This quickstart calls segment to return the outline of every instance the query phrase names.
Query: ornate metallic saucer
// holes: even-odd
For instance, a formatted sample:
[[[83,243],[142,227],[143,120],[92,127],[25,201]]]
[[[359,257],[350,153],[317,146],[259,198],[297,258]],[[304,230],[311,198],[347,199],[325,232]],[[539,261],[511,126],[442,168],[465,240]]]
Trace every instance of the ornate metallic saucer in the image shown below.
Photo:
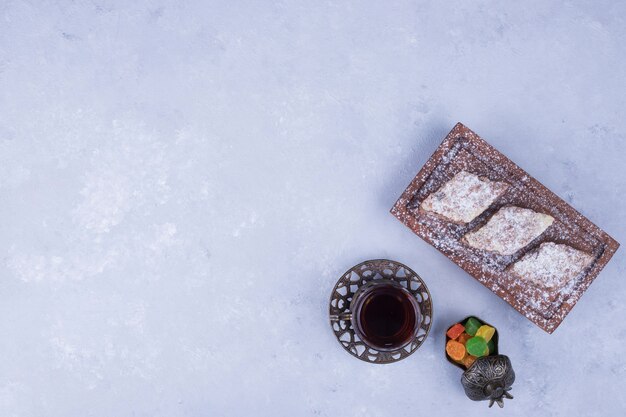
[[[330,317],[336,317],[349,310],[350,300],[359,287],[373,280],[382,279],[394,280],[407,289],[415,296],[421,310],[422,321],[415,339],[405,347],[397,350],[386,352],[376,350],[365,345],[355,333],[350,322],[343,320],[331,320],[330,323],[334,333],[341,345],[353,356],[366,362],[382,364],[396,362],[407,357],[416,351],[422,344],[429,333],[432,322],[433,309],[431,296],[426,285],[419,275],[405,265],[398,262],[382,259],[365,261],[351,268],[343,274],[334,287],[330,298],[329,313]]]

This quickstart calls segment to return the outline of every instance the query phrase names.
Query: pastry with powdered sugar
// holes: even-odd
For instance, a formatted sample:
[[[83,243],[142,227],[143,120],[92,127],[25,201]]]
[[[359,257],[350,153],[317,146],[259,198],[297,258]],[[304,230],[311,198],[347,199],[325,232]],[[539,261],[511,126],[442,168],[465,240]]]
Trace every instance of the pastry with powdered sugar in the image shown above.
[[[483,178],[466,171],[460,171],[436,191],[430,194],[420,205],[420,209],[440,216],[447,220],[457,223],[469,223],[484,211],[499,197],[509,188],[509,183],[497,181],[492,181],[487,178]]]

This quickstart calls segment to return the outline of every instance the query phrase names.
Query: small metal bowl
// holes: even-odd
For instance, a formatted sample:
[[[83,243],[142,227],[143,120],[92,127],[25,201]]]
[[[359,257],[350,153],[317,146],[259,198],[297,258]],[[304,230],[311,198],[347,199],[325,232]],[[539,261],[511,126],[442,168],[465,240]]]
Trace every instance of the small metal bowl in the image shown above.
[[[494,342],[494,351],[487,356],[479,357],[466,371],[463,365],[456,362],[449,358],[444,346],[444,354],[448,362],[464,371],[461,378],[461,383],[468,398],[474,401],[480,401],[489,400],[489,408],[496,402],[501,409],[504,405],[503,399],[513,399],[513,397],[509,392],[515,379],[515,374],[508,356],[499,354],[498,345],[499,344],[497,328],[476,316],[469,316],[457,323],[462,323],[471,317],[475,317],[481,322],[494,328],[495,332],[492,338]],[[449,339],[446,333],[446,344]]]

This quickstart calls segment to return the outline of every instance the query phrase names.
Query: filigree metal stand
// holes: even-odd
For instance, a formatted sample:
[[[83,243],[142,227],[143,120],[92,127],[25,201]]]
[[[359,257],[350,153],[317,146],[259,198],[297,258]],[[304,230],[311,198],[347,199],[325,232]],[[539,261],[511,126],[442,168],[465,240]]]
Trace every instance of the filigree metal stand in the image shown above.
[[[350,322],[345,320],[331,321],[333,332],[345,350],[355,357],[367,362],[381,364],[397,362],[409,356],[419,348],[427,337],[431,327],[433,310],[431,296],[427,287],[419,275],[405,265],[394,261],[381,259],[365,261],[351,268],[337,281],[330,298],[329,317],[337,317],[348,310],[352,297],[359,287],[370,281],[378,279],[391,279],[408,289],[416,298],[421,309],[422,321],[415,339],[408,345],[401,349],[388,352],[379,351],[366,346],[355,333]]]

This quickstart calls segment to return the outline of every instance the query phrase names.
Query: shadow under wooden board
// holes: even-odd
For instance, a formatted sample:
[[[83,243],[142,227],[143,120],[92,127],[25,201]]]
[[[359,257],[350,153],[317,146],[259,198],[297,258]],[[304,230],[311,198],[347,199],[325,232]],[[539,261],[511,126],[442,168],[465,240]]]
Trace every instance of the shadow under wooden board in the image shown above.
[[[412,181],[392,208],[391,213],[423,239],[432,245],[476,279],[507,302],[519,312],[548,333],[553,333],[619,247],[618,242],[465,126],[459,122],[448,135]],[[431,194],[439,189],[462,170],[491,181],[505,182],[509,187],[479,215],[467,223],[453,222],[443,217],[421,209],[420,204]],[[490,218],[500,209],[509,206],[516,206],[552,216],[554,221],[546,230],[513,254],[504,255],[491,251],[473,248],[463,242],[463,237],[469,232],[476,231],[489,222]],[[581,273],[574,277],[564,286],[557,289],[543,287],[512,273],[510,268],[525,255],[538,249],[545,242],[567,245],[590,256],[592,260]]]

